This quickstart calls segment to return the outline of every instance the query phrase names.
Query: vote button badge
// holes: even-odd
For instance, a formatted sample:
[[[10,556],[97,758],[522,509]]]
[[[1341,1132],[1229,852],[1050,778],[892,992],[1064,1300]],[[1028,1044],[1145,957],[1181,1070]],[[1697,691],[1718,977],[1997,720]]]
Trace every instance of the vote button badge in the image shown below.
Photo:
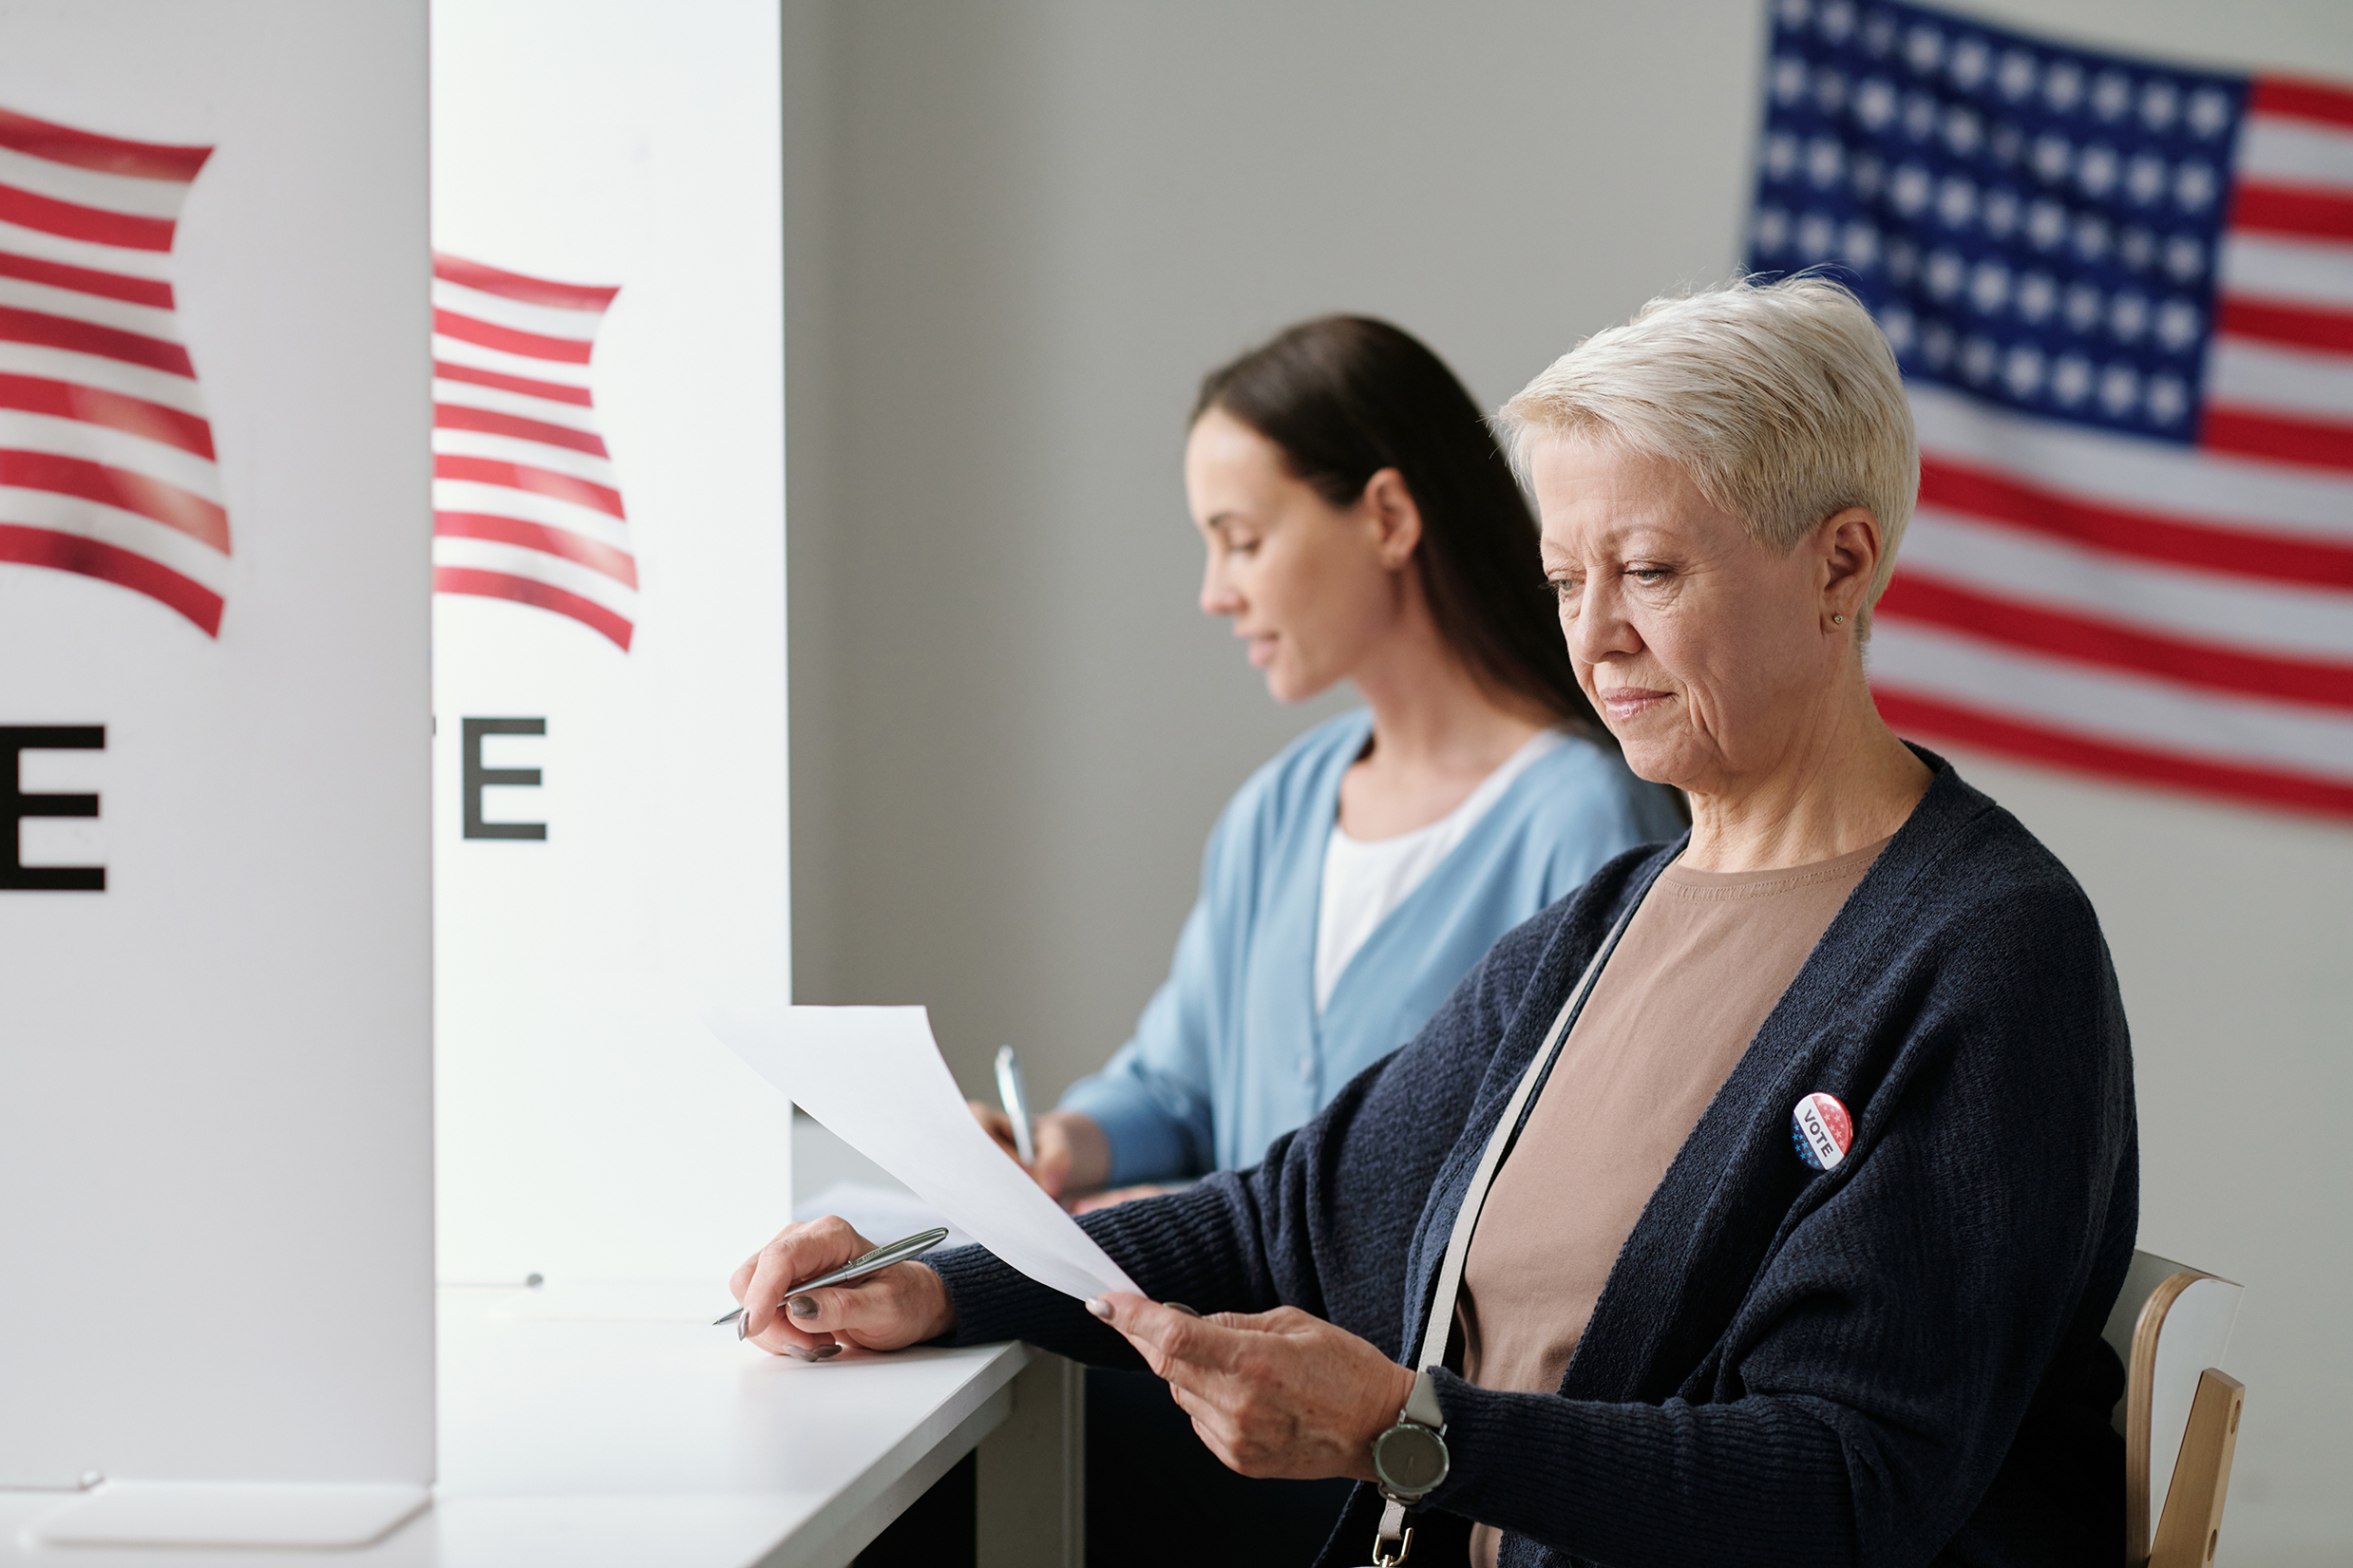
[[[1847,1108],[1837,1097],[1825,1092],[1813,1092],[1801,1099],[1793,1110],[1793,1140],[1799,1158],[1811,1168],[1826,1171],[1834,1169],[1845,1158],[1853,1142],[1852,1121]]]

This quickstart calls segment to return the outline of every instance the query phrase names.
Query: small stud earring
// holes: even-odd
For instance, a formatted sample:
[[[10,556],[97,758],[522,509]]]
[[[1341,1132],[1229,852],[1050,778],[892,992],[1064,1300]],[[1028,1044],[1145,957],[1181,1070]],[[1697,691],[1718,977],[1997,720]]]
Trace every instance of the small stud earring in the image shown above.
[[[1834,625],[1843,625],[1845,618],[1843,614],[1834,614],[1832,619]]]

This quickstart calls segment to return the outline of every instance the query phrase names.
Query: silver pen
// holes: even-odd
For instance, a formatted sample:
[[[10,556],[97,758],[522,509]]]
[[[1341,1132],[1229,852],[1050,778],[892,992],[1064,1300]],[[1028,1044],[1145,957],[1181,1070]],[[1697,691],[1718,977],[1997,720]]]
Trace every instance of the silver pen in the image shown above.
[[[875,1249],[832,1271],[796,1284],[785,1293],[785,1301],[816,1289],[845,1283],[919,1256],[943,1242],[950,1233],[946,1227],[923,1231]],[[745,1337],[746,1308],[740,1307],[713,1321],[713,1327],[735,1322],[739,1339]]]
[[[1001,1105],[1011,1122],[1017,1153],[1024,1165],[1034,1167],[1035,1154],[1024,1076],[1015,1048],[1008,1045],[1000,1047],[995,1060],[995,1068]]]

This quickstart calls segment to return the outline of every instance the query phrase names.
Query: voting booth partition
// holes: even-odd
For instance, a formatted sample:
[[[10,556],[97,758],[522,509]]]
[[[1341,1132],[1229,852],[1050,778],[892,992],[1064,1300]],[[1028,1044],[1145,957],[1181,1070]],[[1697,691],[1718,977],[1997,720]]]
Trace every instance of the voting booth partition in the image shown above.
[[[543,1281],[545,1311],[612,1282],[676,1281],[706,1321],[727,1304],[725,1274],[790,1217],[790,1105],[710,1036],[703,1019],[715,1009],[780,1006],[788,998],[784,650],[784,445],[778,15],[755,0],[711,0],[685,28],[667,9],[626,0],[442,0],[432,8],[435,842],[441,1279],[456,1286]]]
[[[47,1540],[366,1540],[423,1505],[434,1470],[429,822],[426,9],[421,0],[330,9],[286,0],[182,4],[0,5],[0,1488],[57,1494],[39,1529]]]
[[[436,1479],[436,1272],[446,1286],[502,1285],[572,1312],[600,1284],[675,1280],[661,1313],[710,1315],[729,1268],[789,1215],[789,1106],[704,1030],[709,1006],[781,1004],[787,992],[777,17],[772,7],[718,0],[686,31],[648,5],[403,1],[356,9],[263,0],[101,0],[66,7],[0,8],[0,972],[1,1498],[18,1546],[344,1548],[382,1538],[425,1506]]]

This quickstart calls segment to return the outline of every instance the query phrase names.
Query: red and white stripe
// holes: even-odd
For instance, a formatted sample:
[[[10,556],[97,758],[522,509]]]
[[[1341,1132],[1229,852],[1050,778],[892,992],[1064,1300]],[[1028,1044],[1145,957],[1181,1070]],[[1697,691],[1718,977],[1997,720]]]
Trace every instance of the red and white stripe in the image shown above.
[[[2235,799],[2353,816],[2353,90],[2258,78],[2242,132],[2231,213],[2220,258],[2215,323],[2198,446],[2179,447],[2015,414],[1931,386],[1910,387],[1924,463],[1920,504],[1876,621],[1870,659],[1874,690],[1889,723],[1915,736],[1976,745],[2081,770],[2173,785]]]
[[[434,284],[435,591],[502,598],[567,615],[596,630],[626,651],[632,639],[637,581],[618,480],[595,418],[589,372],[598,330],[617,288],[569,284],[502,271],[444,254],[436,255]]]
[[[170,259],[182,202],[212,149],[145,143],[102,136],[0,109],[0,563],[66,570],[153,596],[217,637],[228,581],[230,534],[209,420],[191,359],[177,332]]]

